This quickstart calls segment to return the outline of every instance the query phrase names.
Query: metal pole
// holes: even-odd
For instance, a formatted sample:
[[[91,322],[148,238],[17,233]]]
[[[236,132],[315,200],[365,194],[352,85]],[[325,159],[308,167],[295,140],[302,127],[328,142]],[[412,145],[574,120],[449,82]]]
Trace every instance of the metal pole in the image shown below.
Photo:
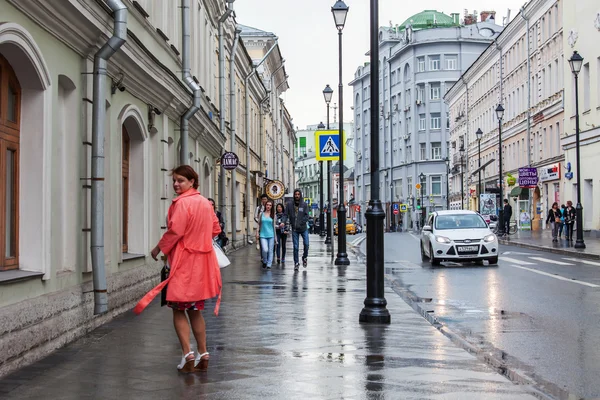
[[[460,163],[461,169],[461,210],[464,210],[464,170],[463,157],[461,154],[461,165]]]
[[[583,208],[581,202],[581,185],[580,180],[581,176],[580,169],[580,136],[579,119],[578,96],[578,75],[575,73],[575,87],[576,129],[576,161],[577,183],[577,194],[576,217],[577,231],[576,242],[574,246],[576,248],[586,248],[583,237]]]
[[[340,145],[338,190],[339,194],[338,199],[339,204],[338,209],[338,253],[335,261],[335,265],[349,265],[350,263],[346,250],[346,208],[344,202],[344,148],[343,125],[343,88],[342,65],[342,30],[338,29],[339,47],[339,104],[340,108],[339,115],[339,141]]]
[[[230,99],[230,151],[234,153],[237,147],[236,128],[237,130],[236,86],[235,59],[241,31],[239,28],[235,27],[234,38],[230,56],[230,78],[229,83]],[[239,215],[238,206],[238,193],[236,168],[231,171],[231,224],[232,246],[235,247],[237,243],[237,216]],[[248,163],[246,163],[246,168],[248,168]]]
[[[324,186],[323,177],[324,179],[323,172],[323,161],[319,161],[319,174],[320,196],[319,200],[320,212],[319,219],[320,233],[319,231],[320,237],[326,236],[324,225]]]
[[[333,234],[332,213],[331,215],[332,201],[332,183],[331,166],[332,162],[328,160],[327,163],[327,187],[328,197],[327,220],[327,235],[325,240],[325,244],[328,245],[326,250],[333,252],[333,245],[332,240]],[[330,105],[331,104],[327,103],[327,130],[331,129],[330,128]]]
[[[364,302],[364,306],[359,316],[359,322],[372,323],[382,323],[389,324],[392,320],[386,307],[387,302],[384,296],[384,227],[385,213],[380,199],[379,180],[379,116],[377,112],[371,112],[371,195],[370,206],[366,212],[366,216],[368,228],[367,233],[367,294]],[[377,110],[379,101],[379,41],[378,34],[379,26],[378,22],[379,16],[378,0],[370,0],[370,77],[372,90],[370,104],[371,110]]]
[[[502,119],[498,119],[499,131],[499,171],[500,193],[500,200],[499,221],[500,227],[498,231],[501,236],[505,233],[504,212],[503,199],[504,201],[503,184],[503,178],[502,155]]]
[[[478,211],[481,215],[481,203],[480,205],[481,199],[481,149],[481,139],[479,139],[478,142],[478,160],[479,158],[478,165],[479,169],[478,174],[478,200],[477,198],[478,204]]]
[[[447,210],[451,209],[450,208],[449,189],[449,181],[450,167],[449,169],[450,162],[449,157],[447,157],[446,164],[447,170],[446,189],[446,200]]]

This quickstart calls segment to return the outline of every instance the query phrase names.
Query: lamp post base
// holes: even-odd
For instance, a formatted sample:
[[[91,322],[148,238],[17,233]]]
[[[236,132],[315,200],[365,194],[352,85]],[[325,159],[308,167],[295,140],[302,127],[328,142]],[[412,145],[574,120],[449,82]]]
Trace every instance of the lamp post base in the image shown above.
[[[576,241],[573,248],[585,249],[586,247],[583,237],[583,209],[581,203],[578,202],[576,206],[576,220],[577,226],[576,237]]]
[[[346,249],[346,210],[345,205],[341,204],[338,209],[338,252],[335,261],[335,265],[344,266],[350,265],[350,261],[347,254]]]
[[[366,298],[364,302],[365,306],[361,311],[359,315],[359,322],[362,323],[387,324],[391,324],[391,317],[386,307],[387,303],[386,298]]]

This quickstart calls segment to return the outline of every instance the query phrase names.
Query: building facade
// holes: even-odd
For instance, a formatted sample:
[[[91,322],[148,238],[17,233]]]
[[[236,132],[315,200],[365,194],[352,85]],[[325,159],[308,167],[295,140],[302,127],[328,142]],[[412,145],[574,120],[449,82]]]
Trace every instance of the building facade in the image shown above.
[[[165,218],[174,195],[169,170],[183,162],[192,165],[199,174],[199,191],[207,197],[218,197],[222,180],[218,161],[224,151],[233,148],[241,161],[234,177],[240,191],[228,195],[222,205],[239,202],[239,208],[227,207],[228,236],[239,243],[246,234],[243,201],[254,201],[262,187],[246,190],[247,171],[260,171],[262,134],[260,104],[268,90],[260,78],[245,79],[254,67],[253,60],[240,42],[236,48],[236,22],[226,0],[187,1],[125,0],[119,3],[119,29],[108,4],[102,1],[70,0],[55,2],[0,0],[0,146],[2,150],[2,193],[0,283],[0,337],[3,343],[0,355],[0,376],[34,361],[127,310],[158,281],[162,264],[151,259],[149,252],[166,230]],[[103,145],[104,214],[92,220],[91,188],[100,178],[92,179],[92,148]],[[93,83],[100,70],[94,68],[94,58],[104,44],[117,33],[122,44],[108,60],[105,83],[95,88]],[[98,225],[103,220],[104,256],[99,263],[92,263],[91,233]],[[182,116],[194,107],[198,108],[188,121],[187,155],[182,149]],[[108,306],[95,311],[94,289],[107,290]],[[96,115],[104,108],[103,141],[92,134],[99,120]],[[184,47],[183,12],[189,17],[189,54]],[[91,272],[106,276],[107,288],[99,288]],[[183,53],[189,55],[189,80],[183,77]],[[246,87],[251,113],[244,112]],[[95,98],[101,98],[102,107],[94,107]],[[272,103],[263,111],[263,116],[271,112]],[[221,115],[227,124],[221,129]]]
[[[357,202],[365,208],[370,197],[370,112],[377,112],[380,120],[379,140],[380,144],[380,198],[386,205],[387,226],[399,223],[391,211],[393,203],[408,204],[409,212],[401,214],[404,227],[412,226],[422,200],[425,213],[448,207],[447,181],[446,183],[449,133],[448,107],[442,100],[447,90],[455,84],[463,73],[498,35],[502,28],[496,24],[492,13],[486,13],[481,23],[471,16],[461,23],[458,14],[448,15],[432,10],[426,10],[409,18],[401,25],[380,28],[379,35],[380,46],[379,61],[379,110],[370,110],[371,79],[369,62],[358,68],[350,84],[353,88],[355,129],[357,159],[355,171]],[[422,190],[415,189],[418,183],[422,185]]]
[[[563,78],[565,63],[563,54],[562,1],[550,0],[536,0],[528,3],[449,91],[444,99],[450,106],[451,177],[454,196],[466,208],[478,210],[479,193],[498,194],[502,183],[504,195],[513,207],[513,215],[522,229],[539,229],[544,226],[546,213],[554,201],[565,203],[567,199],[561,196],[561,168],[564,157],[560,144],[563,128]],[[536,168],[540,182],[533,188],[521,188],[518,183],[519,167]],[[502,122],[503,176],[499,184],[499,123],[495,110],[500,103],[505,110]],[[481,171],[481,189],[478,170],[480,164],[485,166]],[[483,133],[480,143],[476,134],[479,128]],[[499,205],[502,200],[498,198],[495,203]]]
[[[565,152],[564,172],[564,197],[577,203],[577,193],[576,174],[580,172],[581,190],[581,202],[583,206],[583,227],[585,231],[591,231],[594,236],[598,236],[600,231],[600,185],[598,174],[594,173],[600,149],[600,51],[597,40],[600,40],[600,8],[596,1],[584,0],[572,0],[563,4],[565,64],[563,63],[565,90],[564,94],[565,102],[564,134],[561,143]],[[580,132],[580,171],[577,170],[575,131],[575,81],[567,62],[572,55],[575,50],[584,58],[583,65],[578,77]]]

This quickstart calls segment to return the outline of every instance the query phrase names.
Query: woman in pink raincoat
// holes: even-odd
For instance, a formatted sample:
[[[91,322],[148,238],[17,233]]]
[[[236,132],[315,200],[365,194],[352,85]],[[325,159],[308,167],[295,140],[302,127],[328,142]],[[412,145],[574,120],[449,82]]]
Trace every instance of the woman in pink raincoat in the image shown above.
[[[167,305],[173,309],[173,318],[175,329],[182,347],[183,356],[181,362],[177,367],[181,372],[190,372],[207,369],[209,356],[207,351],[205,322],[201,313],[204,308],[204,300],[219,296],[214,313],[218,315],[222,284],[219,265],[212,244],[213,238],[221,232],[220,225],[210,202],[197,191],[198,183],[198,176],[191,166],[183,165],[172,170],[174,190],[178,196],[174,199],[168,213],[168,229],[151,253],[155,261],[160,252],[167,255],[170,267],[169,277],[146,294],[133,310],[138,315],[167,284]],[[198,348],[198,356],[191,349],[189,336],[190,330],[190,323]],[[189,316],[189,323],[185,313]]]

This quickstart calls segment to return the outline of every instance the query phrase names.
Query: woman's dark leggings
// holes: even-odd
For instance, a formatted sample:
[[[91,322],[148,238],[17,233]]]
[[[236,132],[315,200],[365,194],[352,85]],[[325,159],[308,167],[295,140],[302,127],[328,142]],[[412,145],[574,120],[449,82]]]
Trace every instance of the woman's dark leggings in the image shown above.
[[[277,244],[275,249],[276,253],[277,259],[285,259],[287,234],[283,234],[279,231],[277,231]]]

